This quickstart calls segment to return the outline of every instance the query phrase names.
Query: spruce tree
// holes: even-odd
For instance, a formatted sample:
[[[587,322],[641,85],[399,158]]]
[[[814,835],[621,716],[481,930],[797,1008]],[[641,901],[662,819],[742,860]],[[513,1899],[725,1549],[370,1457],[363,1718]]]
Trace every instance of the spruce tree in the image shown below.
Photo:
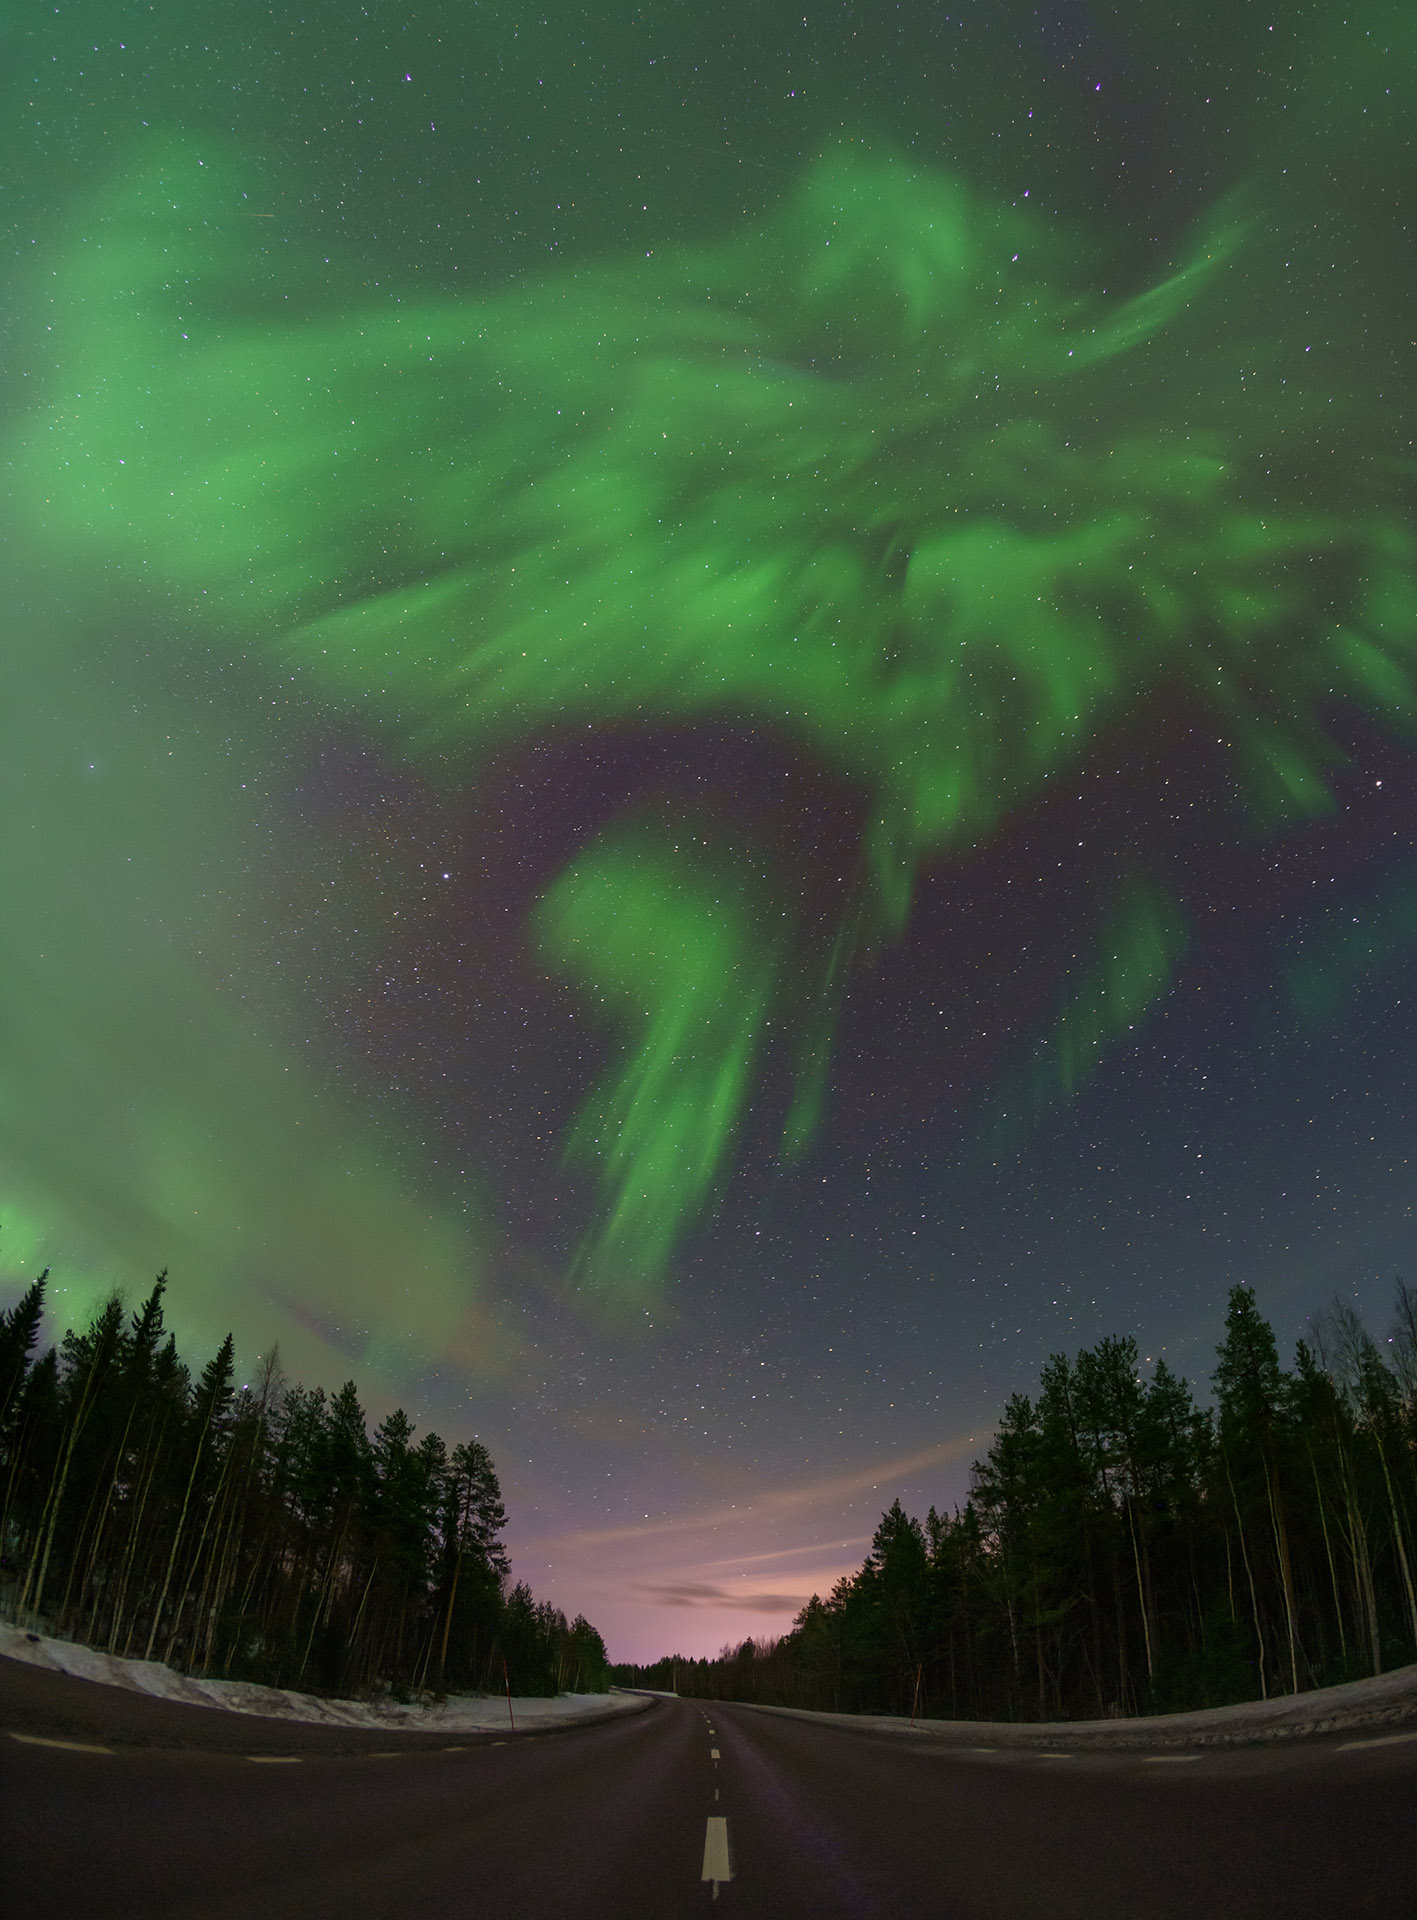
[[[14,1309],[8,1314],[0,1314],[0,1435],[4,1434],[11,1412],[18,1404],[30,1363],[30,1356],[38,1341],[43,1315],[44,1292],[50,1270],[46,1267],[28,1289]]]

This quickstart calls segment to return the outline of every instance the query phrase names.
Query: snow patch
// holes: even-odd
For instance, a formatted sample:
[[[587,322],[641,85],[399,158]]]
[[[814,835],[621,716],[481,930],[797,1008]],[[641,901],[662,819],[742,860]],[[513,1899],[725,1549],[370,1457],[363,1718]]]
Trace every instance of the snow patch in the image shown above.
[[[162,1662],[127,1659],[71,1642],[30,1634],[0,1621],[0,1654],[35,1666],[177,1702],[290,1721],[391,1730],[452,1732],[510,1728],[507,1696],[453,1696],[437,1704],[403,1704],[392,1701],[333,1700],[291,1690],[270,1688],[246,1682],[196,1678],[178,1673]],[[564,1694],[550,1698],[513,1696],[511,1704],[517,1727],[544,1727],[613,1716],[637,1710],[643,1703],[633,1696],[618,1694]]]
[[[913,1724],[902,1716],[840,1714],[745,1703],[758,1711],[971,1746],[985,1736],[996,1749],[1068,1749],[1073,1751],[1148,1748],[1199,1748],[1260,1743],[1353,1730],[1386,1730],[1417,1725],[1417,1664],[1375,1677],[1292,1695],[1180,1713],[1096,1721],[1060,1721],[1033,1723],[919,1719]]]

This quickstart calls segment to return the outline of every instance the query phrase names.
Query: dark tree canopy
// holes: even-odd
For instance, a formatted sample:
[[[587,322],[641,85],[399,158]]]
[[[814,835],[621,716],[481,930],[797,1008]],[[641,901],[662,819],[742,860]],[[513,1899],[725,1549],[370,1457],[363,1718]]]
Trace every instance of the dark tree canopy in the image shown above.
[[[193,1380],[164,1324],[165,1270],[134,1313],[114,1294],[82,1332],[71,1331],[36,1361],[48,1270],[0,1320],[0,1609],[22,1622],[123,1654],[162,1659],[186,1671],[324,1692],[420,1694],[500,1689],[504,1675],[524,1695],[606,1687],[606,1651],[596,1631],[513,1585],[501,1536],[507,1517],[491,1453],[476,1437],[449,1448],[396,1408],[371,1432],[353,1380],[332,1395],[283,1381],[274,1351],[239,1390],[229,1334]]]
[[[716,1661],[673,1659],[616,1674],[697,1694],[835,1710],[1014,1719],[1085,1718],[1204,1707],[1372,1675],[1417,1658],[1417,1297],[1399,1281],[1393,1337],[1382,1351],[1341,1301],[1324,1310],[1288,1373],[1250,1287],[1231,1289],[1214,1378],[1215,1407],[1205,1408],[1162,1360],[1145,1374],[1133,1339],[1110,1337],[1073,1357],[1054,1355],[1043,1368],[1037,1395],[1010,1398],[962,1510],[916,1522],[896,1500],[883,1517],[862,1568],[804,1607],[787,1636],[725,1648]]]

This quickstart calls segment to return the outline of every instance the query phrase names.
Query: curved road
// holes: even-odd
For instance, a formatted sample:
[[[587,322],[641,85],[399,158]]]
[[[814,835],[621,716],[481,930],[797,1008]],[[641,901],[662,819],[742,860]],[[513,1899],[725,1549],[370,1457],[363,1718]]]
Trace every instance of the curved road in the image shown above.
[[[689,1700],[655,1700],[643,1714],[524,1737],[401,1735],[298,1726],[166,1703],[0,1661],[0,1912],[9,1920],[265,1919],[412,1920],[444,1915],[520,1920],[663,1920],[710,1912],[759,1920],[1210,1920],[1211,1916],[1410,1920],[1417,1911],[1417,1733],[1306,1741],[1189,1756],[989,1751],[986,1725],[974,1750]]]

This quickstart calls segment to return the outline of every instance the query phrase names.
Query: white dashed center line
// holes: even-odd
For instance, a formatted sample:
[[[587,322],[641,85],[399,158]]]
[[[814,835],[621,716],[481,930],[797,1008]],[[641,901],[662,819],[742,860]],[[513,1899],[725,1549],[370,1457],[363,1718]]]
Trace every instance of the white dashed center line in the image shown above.
[[[1366,1749],[1410,1742],[1417,1740],[1417,1729],[1392,1734],[1361,1739],[1341,1743],[1338,1750],[1343,1751]]]
[[[720,1759],[720,1751],[715,1747],[710,1750],[710,1756],[712,1760],[717,1761]]]
[[[252,1764],[301,1764],[301,1756],[282,1755],[272,1756],[251,1754],[246,1756]]]
[[[728,1841],[728,1824],[725,1816],[708,1816],[707,1823],[701,1881],[712,1883],[712,1898],[717,1899],[720,1885],[731,1881],[732,1877]]]
[[[1177,1764],[1198,1761],[1204,1757],[1200,1754],[1194,1753],[1168,1754],[1143,1755],[1143,1763],[1150,1764]]]

